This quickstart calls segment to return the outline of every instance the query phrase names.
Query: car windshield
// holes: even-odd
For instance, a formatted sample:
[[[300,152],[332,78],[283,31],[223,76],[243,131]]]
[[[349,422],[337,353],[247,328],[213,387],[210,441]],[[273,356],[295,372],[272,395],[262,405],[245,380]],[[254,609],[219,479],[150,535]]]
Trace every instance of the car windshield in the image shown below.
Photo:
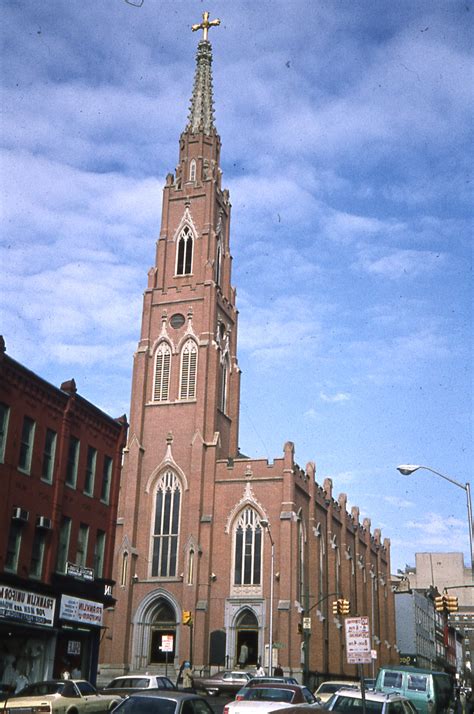
[[[331,709],[334,709],[339,712],[345,712],[353,714],[362,714],[363,710],[362,702],[361,698],[352,697],[341,695],[335,695],[331,701]],[[383,706],[383,701],[373,701],[366,699],[365,703],[367,712],[371,714],[382,714]]]
[[[280,688],[262,687],[254,687],[246,690],[243,695],[243,699],[248,700],[274,701],[291,703],[295,694],[293,690],[288,690]]]
[[[141,697],[131,696],[114,709],[114,713],[121,714],[174,714],[176,707],[176,701],[172,699],[157,697]]]
[[[62,682],[48,681],[46,682],[39,682],[31,684],[27,686],[22,690],[20,695],[21,697],[28,696],[41,696],[52,695],[58,693],[62,693],[66,684],[66,681]]]

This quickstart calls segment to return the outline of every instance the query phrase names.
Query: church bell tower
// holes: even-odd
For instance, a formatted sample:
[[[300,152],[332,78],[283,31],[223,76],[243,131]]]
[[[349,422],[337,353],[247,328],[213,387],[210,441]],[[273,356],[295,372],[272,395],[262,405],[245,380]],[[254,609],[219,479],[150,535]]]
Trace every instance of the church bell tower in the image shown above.
[[[185,585],[209,580],[209,556],[195,557],[211,551],[208,532],[201,524],[214,511],[216,461],[237,457],[240,377],[237,359],[237,314],[234,289],[231,285],[231,258],[229,244],[230,211],[229,192],[221,186],[220,152],[221,143],[214,124],[212,78],[212,50],[207,30],[220,21],[210,22],[205,12],[202,23],[191,28],[204,31],[198,44],[195,76],[187,125],[179,140],[179,161],[174,173],[168,173],[163,193],[162,219],[154,266],[148,271],[148,283],[144,294],[141,333],[133,368],[129,437],[124,459],[116,543],[116,606],[113,618],[113,633],[104,644],[103,660],[125,670],[137,670],[142,665],[133,643],[140,639],[139,624],[132,625],[134,618],[150,619],[149,609],[157,608],[162,638],[168,621],[170,635],[174,637],[173,652],[177,652],[177,627],[183,609],[193,610],[198,599],[207,595]],[[147,642],[151,665],[164,662],[158,640]],[[206,572],[203,578],[196,572],[198,568]]]

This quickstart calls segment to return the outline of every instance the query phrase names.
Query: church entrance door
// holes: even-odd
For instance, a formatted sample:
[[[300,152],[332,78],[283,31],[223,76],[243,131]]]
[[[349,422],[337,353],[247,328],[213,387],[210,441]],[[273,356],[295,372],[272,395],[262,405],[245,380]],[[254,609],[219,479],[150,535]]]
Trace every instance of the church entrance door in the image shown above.
[[[258,623],[254,613],[249,610],[244,610],[239,617],[236,624],[236,645],[235,662],[242,668],[256,666],[259,658],[259,636]]]
[[[176,623],[173,608],[166,601],[161,601],[159,606],[156,610],[155,615],[151,624],[151,641],[149,658],[150,664],[161,664],[172,663],[174,660],[176,645]]]

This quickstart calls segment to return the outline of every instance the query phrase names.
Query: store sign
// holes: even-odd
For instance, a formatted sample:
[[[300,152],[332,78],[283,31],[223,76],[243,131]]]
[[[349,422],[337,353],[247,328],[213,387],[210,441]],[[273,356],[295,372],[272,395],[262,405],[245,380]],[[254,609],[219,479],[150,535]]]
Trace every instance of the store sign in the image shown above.
[[[28,591],[26,591],[0,584],[0,620],[4,618],[14,621],[37,625],[53,627],[56,600],[52,597]]]
[[[66,565],[66,574],[75,578],[87,581],[94,581],[94,570],[83,566],[68,562]]]
[[[66,595],[61,596],[60,612],[59,617],[63,619],[86,624],[98,626],[102,626],[103,612],[103,607],[102,603],[87,600]]]
[[[348,664],[368,663],[372,662],[369,623],[368,617],[345,618],[346,650]]]

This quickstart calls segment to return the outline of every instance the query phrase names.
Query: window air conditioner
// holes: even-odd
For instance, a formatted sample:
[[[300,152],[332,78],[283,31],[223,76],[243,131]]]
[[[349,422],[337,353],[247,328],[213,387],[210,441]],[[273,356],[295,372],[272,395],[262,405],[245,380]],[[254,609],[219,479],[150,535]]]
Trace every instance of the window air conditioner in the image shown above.
[[[27,510],[23,509],[20,507],[14,507],[12,513],[12,519],[18,521],[27,522],[29,518],[29,513]]]
[[[51,519],[43,516],[38,516],[36,520],[36,527],[39,528],[44,529],[48,529],[48,530],[52,528],[52,524]]]

